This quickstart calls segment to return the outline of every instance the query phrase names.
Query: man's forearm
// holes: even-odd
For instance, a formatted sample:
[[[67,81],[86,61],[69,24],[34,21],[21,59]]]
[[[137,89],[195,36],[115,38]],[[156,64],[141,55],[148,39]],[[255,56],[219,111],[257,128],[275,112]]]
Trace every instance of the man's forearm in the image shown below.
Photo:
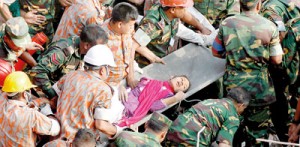
[[[4,18],[5,21],[10,20],[8,19],[13,18],[12,14],[9,9],[9,6],[5,4],[4,4],[0,7],[0,11],[2,18]]]
[[[98,119],[95,120],[95,125],[97,129],[108,136],[112,138],[117,132],[117,127],[113,125],[107,121]]]

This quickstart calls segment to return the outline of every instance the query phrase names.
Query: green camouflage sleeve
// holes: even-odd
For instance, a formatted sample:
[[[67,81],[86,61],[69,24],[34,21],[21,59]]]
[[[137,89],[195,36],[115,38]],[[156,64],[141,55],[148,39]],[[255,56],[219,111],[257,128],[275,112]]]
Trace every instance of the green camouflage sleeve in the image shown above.
[[[51,81],[50,79],[50,75],[58,69],[64,64],[66,59],[64,54],[61,50],[55,49],[54,49],[42,56],[37,65],[30,70],[30,75],[32,79],[34,84],[40,87],[43,91],[48,97],[49,98],[56,96],[56,93],[52,87]]]
[[[229,117],[223,124],[219,132],[218,131],[216,142],[219,143],[224,143],[229,145],[232,146],[232,143],[234,135],[238,128],[240,123],[239,118],[238,118],[234,116],[229,116]]]
[[[143,21],[139,26],[139,28],[145,32],[151,39],[154,39],[158,37],[159,35],[160,37],[161,31],[156,25],[153,21],[149,20],[143,20]]]

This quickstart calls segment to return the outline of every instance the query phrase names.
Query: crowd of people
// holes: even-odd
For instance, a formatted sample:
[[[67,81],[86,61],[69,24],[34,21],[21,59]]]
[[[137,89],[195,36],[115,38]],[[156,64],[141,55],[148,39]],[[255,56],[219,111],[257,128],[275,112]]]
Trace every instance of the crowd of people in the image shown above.
[[[211,146],[215,144],[222,147],[231,146],[268,146],[269,144],[255,140],[261,138],[268,139],[270,135],[282,142],[299,143],[300,123],[300,103],[298,99],[300,91],[298,74],[300,66],[300,1],[296,0],[128,0],[0,0],[0,110],[0,146],[43,146],[47,147],[64,146],[173,146]],[[173,121],[163,114],[157,112],[183,100],[193,81],[185,75],[175,75],[169,79],[158,80],[147,77],[137,79],[135,72],[142,72],[142,68],[152,63],[165,64],[164,57],[181,48],[185,42],[198,44],[200,49],[210,49],[214,57],[226,59],[225,75],[216,82],[222,97],[201,101],[182,113]],[[151,117],[144,125],[144,132],[132,131],[131,126],[146,117],[149,113]],[[204,18],[209,24],[201,22],[198,17]]]

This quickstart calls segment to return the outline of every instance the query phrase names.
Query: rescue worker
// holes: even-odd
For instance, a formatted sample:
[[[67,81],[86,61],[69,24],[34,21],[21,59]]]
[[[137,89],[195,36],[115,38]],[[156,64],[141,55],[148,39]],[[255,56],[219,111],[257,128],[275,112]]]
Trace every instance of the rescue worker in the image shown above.
[[[34,84],[40,87],[49,99],[56,97],[57,95],[52,87],[54,83],[58,81],[61,77],[67,73],[81,68],[82,64],[83,66],[82,59],[83,57],[90,48],[91,47],[98,44],[105,44],[108,38],[107,35],[102,28],[98,25],[88,25],[82,30],[80,37],[76,36],[69,37],[68,39],[62,39],[49,45],[48,49],[39,57],[39,61],[37,65],[30,70],[29,72]]]
[[[157,147],[161,147],[161,143],[164,139],[168,131],[168,130],[172,123],[172,121],[162,114],[155,112],[154,111],[151,117],[145,124],[145,129],[144,133],[135,132],[123,131],[116,139],[114,143],[115,145],[120,147],[131,146],[139,147],[148,146]]]
[[[195,105],[184,113],[178,116],[170,128],[169,132],[167,135],[169,145],[184,146],[210,146],[215,140],[220,147],[233,146],[232,142],[234,135],[238,128],[240,124],[239,116],[249,104],[251,97],[247,91],[242,88],[237,87],[230,90],[226,98],[218,99],[210,99],[202,101]],[[202,131],[199,136],[198,135],[198,131]]]
[[[91,24],[95,24],[99,25],[102,24],[106,16],[104,15],[108,15],[107,8],[104,7],[103,4],[106,0],[86,0],[84,1],[79,0],[72,2],[75,4],[72,4],[69,8],[65,10],[63,15],[58,26],[57,30],[53,39],[53,41],[58,41],[59,39],[68,38],[75,35],[79,36],[79,35],[84,27]]]
[[[128,85],[134,88],[138,81],[134,77],[134,69],[133,65],[135,49],[137,45],[134,45],[131,34],[134,30],[135,21],[138,15],[136,8],[131,5],[127,3],[123,2],[118,4],[113,8],[112,13],[112,17],[103,23],[102,28],[107,32],[108,36],[108,41],[107,45],[112,51],[114,56],[114,60],[117,66],[115,67],[110,67],[110,72],[108,77],[106,80],[113,88],[115,92],[112,99],[112,106],[110,114],[116,118],[110,120],[111,124],[121,119],[122,117],[124,107],[120,100],[125,101],[128,97],[128,95],[125,86]]]
[[[79,129],[74,138],[73,142],[70,142],[63,140],[60,139],[49,142],[46,144],[42,146],[44,147],[78,147],[95,147],[96,145],[96,137],[94,133],[91,129]]]
[[[214,56],[221,58],[226,58],[227,62],[225,75],[223,76],[224,80],[224,86],[227,91],[235,87],[242,87],[250,93],[252,97],[248,108],[243,115],[245,119],[244,122],[247,132],[246,145],[254,145],[256,138],[264,138],[268,137],[268,130],[272,123],[270,119],[270,115],[269,106],[276,101],[273,84],[269,74],[268,68],[269,64],[281,64],[283,52],[280,44],[279,33],[276,27],[272,22],[261,16],[258,13],[261,7],[261,0],[241,0],[240,3],[242,13],[225,19],[220,26],[218,35],[215,40],[212,50]]]
[[[65,138],[69,141],[73,141],[74,138],[77,131],[84,128],[92,129],[96,136],[99,136],[99,133],[107,135],[110,138],[117,136],[121,130],[120,128],[107,121],[110,117],[114,117],[110,113],[105,112],[110,108],[111,100],[113,92],[112,89],[104,80],[108,77],[110,68],[116,66],[112,53],[108,47],[104,45],[95,45],[89,50],[84,58],[85,66],[85,71],[78,70],[69,73],[63,77],[57,82],[57,86],[61,93],[57,101],[57,110],[56,115],[58,119],[61,123],[61,132],[58,138]]]
[[[223,20],[227,17],[241,13],[240,12],[240,5],[238,0],[194,0],[194,6],[200,13],[204,15],[215,28],[219,28],[219,26]]]
[[[31,102],[31,95],[28,91],[32,88],[37,86],[31,84],[28,76],[23,72],[17,71],[19,72],[13,72],[7,76],[4,82],[2,89],[3,93],[1,93],[0,104],[1,111],[0,114],[0,146],[36,146],[37,135],[48,135],[55,136],[59,134],[60,130],[60,126],[58,122],[53,115],[49,103],[40,103],[40,105],[32,107],[28,104]],[[38,107],[40,107],[40,112],[38,112]],[[44,104],[46,105],[44,107],[40,106]]]
[[[290,93],[286,91],[287,87],[295,82],[295,78],[291,80],[290,76],[296,76],[292,74],[297,73],[298,68],[291,67],[285,67],[288,65],[295,65],[289,63],[292,58],[295,62],[299,57],[293,56],[295,51],[289,52],[294,49],[290,46],[285,48],[285,56],[282,65],[278,66],[270,66],[269,68],[272,79],[273,79],[276,96],[276,102],[270,106],[272,120],[276,129],[278,136],[281,141],[288,141],[288,135],[287,137],[288,128],[287,124],[292,120],[293,111],[291,107],[296,105],[297,101],[296,95],[292,95],[291,94],[292,98],[288,98]],[[261,11],[261,15],[268,19],[277,25],[279,32],[281,41],[283,39],[286,33],[291,30],[286,30],[285,24],[290,20],[300,15],[300,2],[297,0],[266,0],[263,4],[262,10]],[[288,41],[292,44],[295,44],[290,41],[296,41],[293,39]],[[286,69],[292,71],[287,74]],[[279,106],[282,109],[278,109]]]
[[[48,43],[50,43],[53,38],[54,32],[53,23],[55,11],[55,0],[20,0],[21,12],[21,16],[25,18],[25,14],[31,11],[37,12],[34,14],[41,15],[42,15],[46,18],[39,23],[41,24],[33,24],[29,26],[29,32],[31,36],[33,36],[38,33],[41,32],[43,32],[48,38]]]
[[[28,32],[29,29],[27,24],[23,18],[21,17],[16,17],[9,19],[2,28],[0,26],[0,58],[5,60],[8,62],[12,63],[13,67],[18,60],[18,58],[22,59],[24,62],[31,66],[35,66],[37,64],[35,60],[26,50],[43,50],[44,48],[40,45],[38,43],[32,42],[31,38]]]
[[[283,66],[286,73],[289,92],[289,93],[297,98],[299,98],[300,91],[299,87],[300,85],[300,81],[298,73],[299,71],[299,54],[300,48],[299,43],[300,31],[300,17],[296,17],[296,18],[289,20],[286,24],[286,28],[287,32],[285,32],[285,36],[283,36],[282,45],[283,48],[285,53],[283,57]],[[294,142],[298,140],[296,136],[299,134],[295,132],[296,128],[300,121],[300,101],[298,101],[297,109],[294,117],[290,125],[289,133],[288,133],[290,138],[289,141]],[[280,118],[286,120],[286,118]]]
[[[161,58],[171,53],[177,49],[176,40],[176,36],[187,41],[204,45],[206,41],[203,36],[209,36],[198,34],[182,25],[179,20],[184,18],[186,13],[186,8],[193,6],[193,0],[160,0],[160,4],[152,6],[140,23],[138,28],[133,38],[141,47],[137,49],[138,55],[136,59],[140,66],[143,67],[153,62],[164,63],[160,58]],[[211,35],[216,35],[216,33],[212,33]]]

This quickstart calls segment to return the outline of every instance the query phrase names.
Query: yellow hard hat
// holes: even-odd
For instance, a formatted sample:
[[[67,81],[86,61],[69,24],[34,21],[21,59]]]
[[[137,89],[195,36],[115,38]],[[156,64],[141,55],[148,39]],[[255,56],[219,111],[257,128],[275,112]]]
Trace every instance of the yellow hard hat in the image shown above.
[[[33,85],[30,80],[28,76],[24,72],[18,71],[17,71],[9,74],[5,79],[2,89],[2,91],[7,92],[24,92],[25,90],[29,90],[31,88],[36,87],[38,86]]]

